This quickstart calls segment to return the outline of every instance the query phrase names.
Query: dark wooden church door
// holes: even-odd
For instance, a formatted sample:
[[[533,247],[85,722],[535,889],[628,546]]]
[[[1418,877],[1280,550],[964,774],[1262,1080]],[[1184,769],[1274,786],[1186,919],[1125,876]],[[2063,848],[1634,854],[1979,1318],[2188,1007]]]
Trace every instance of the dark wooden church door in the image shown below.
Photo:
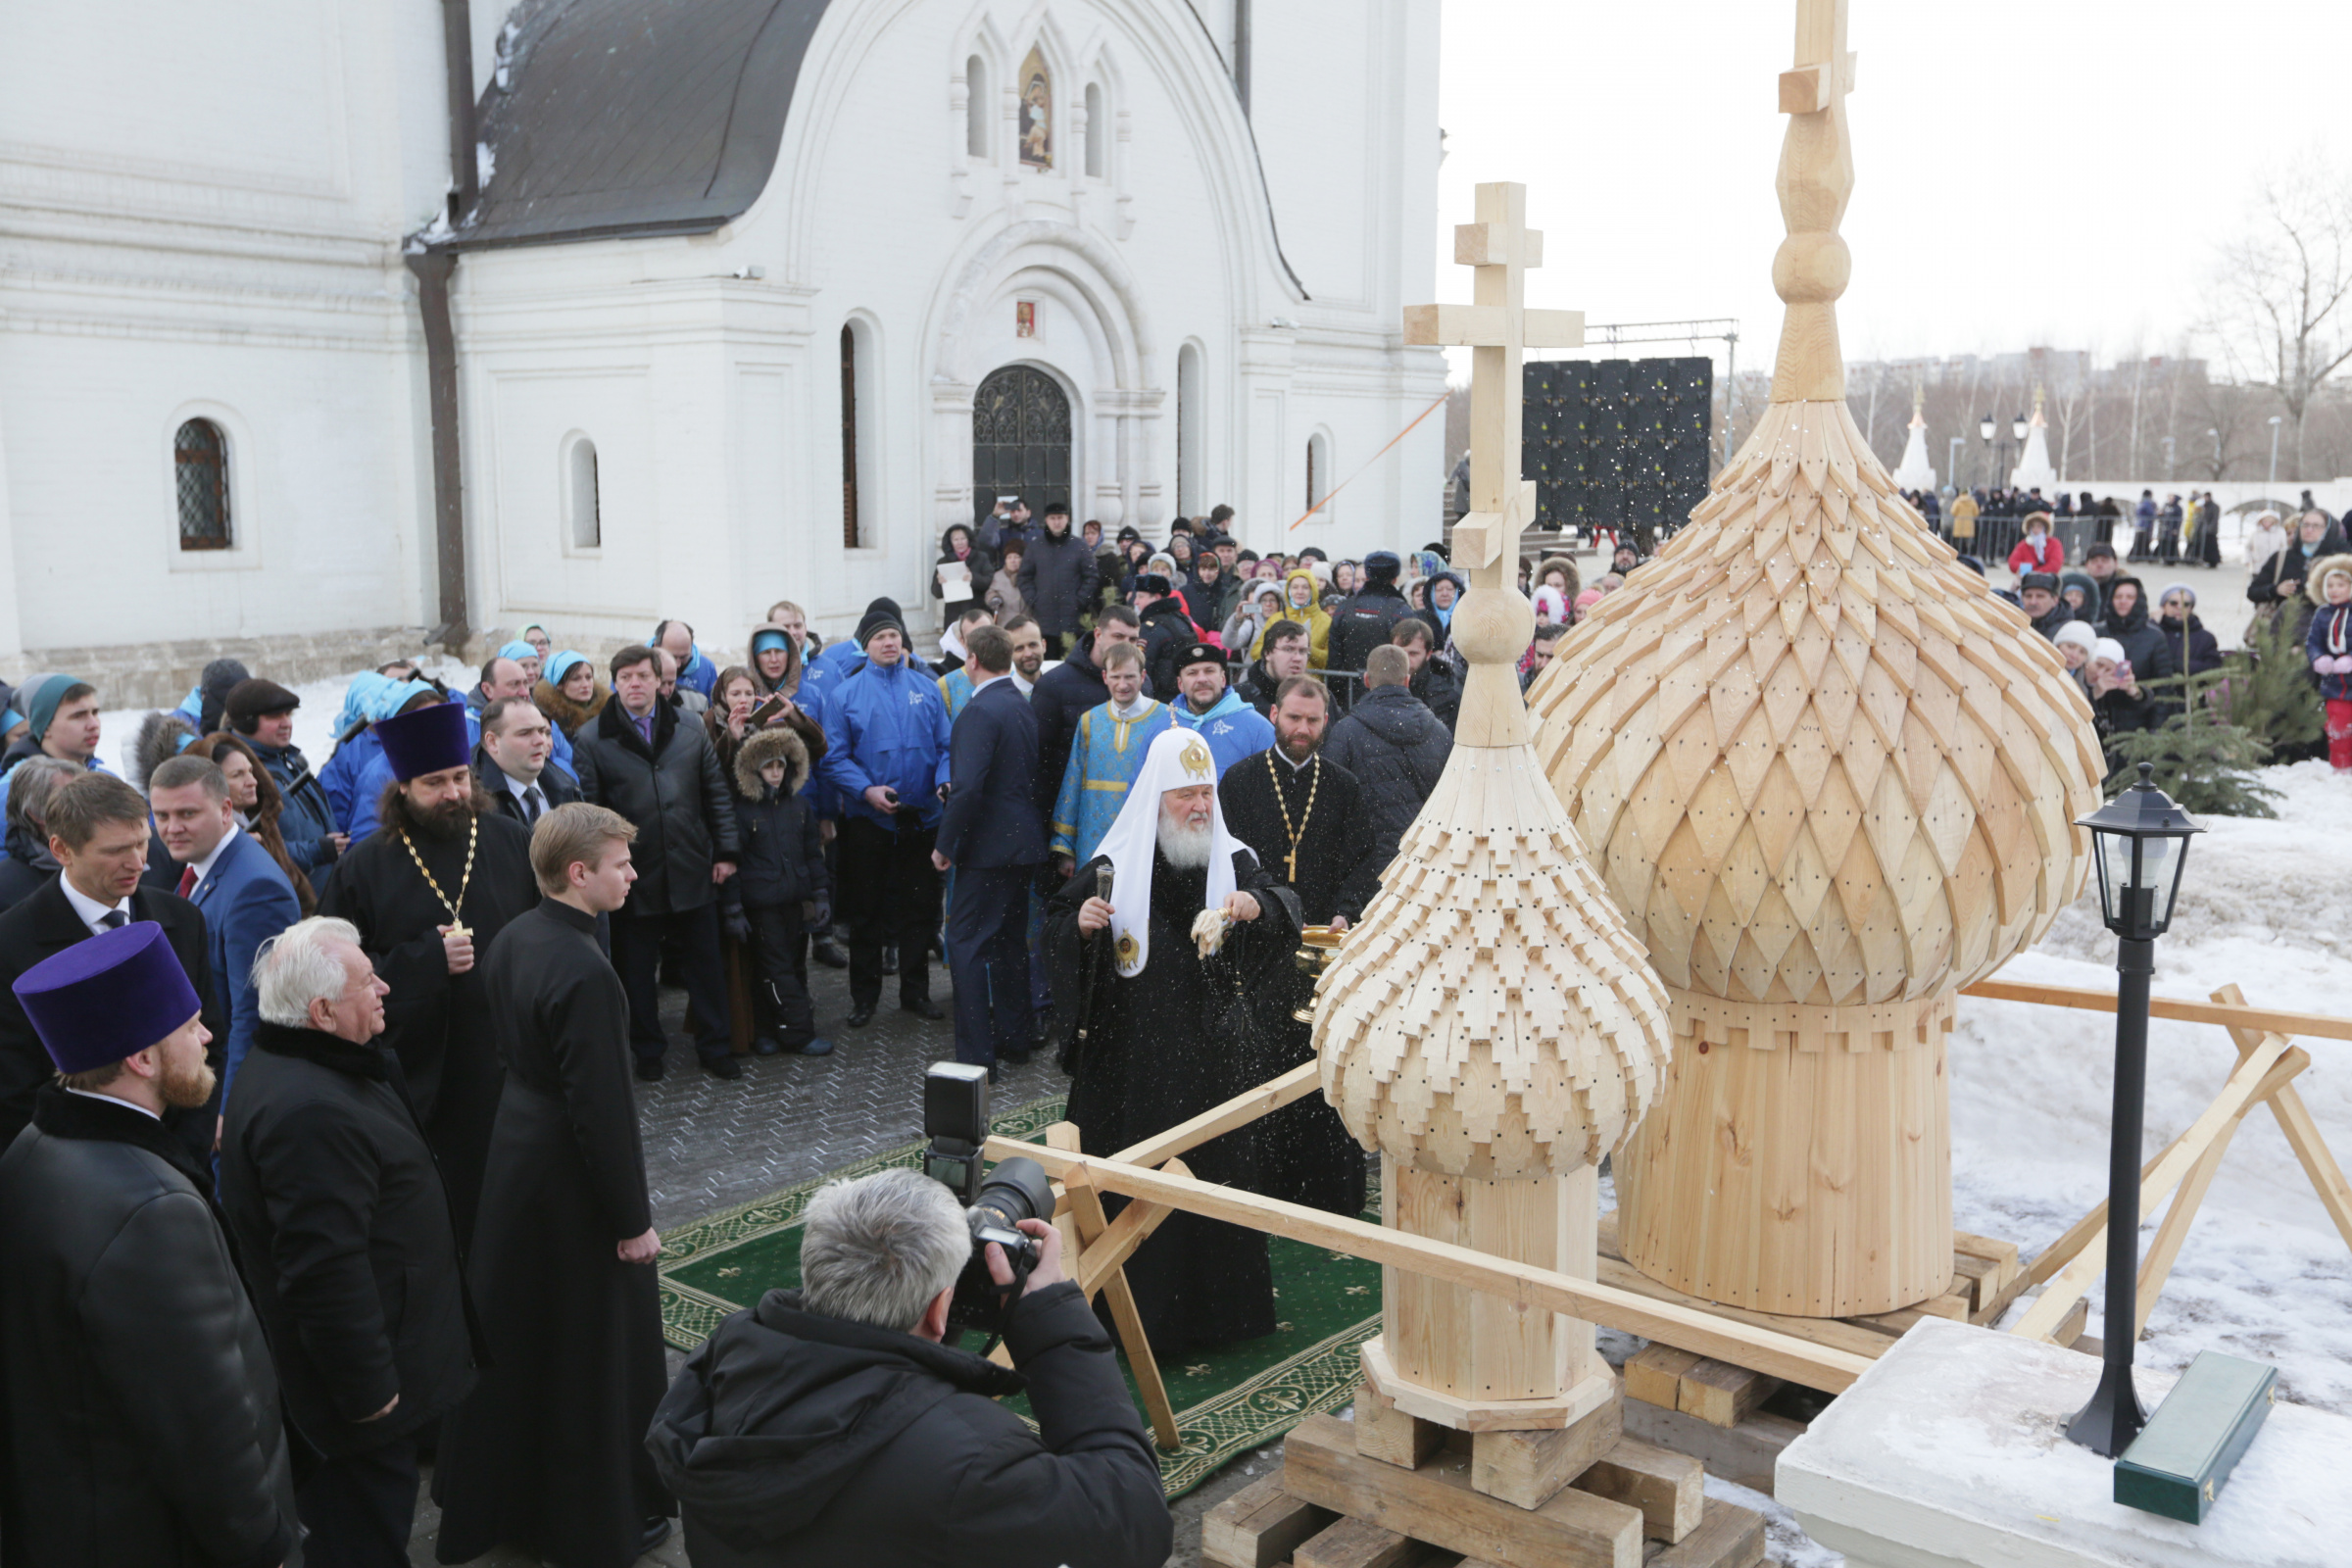
[[[1033,514],[1042,514],[1048,502],[1070,500],[1072,420],[1068,399],[1052,377],[1031,367],[1014,365],[1000,368],[984,378],[975,395],[973,417],[974,519],[990,514],[999,495],[1018,495],[1027,501]]]

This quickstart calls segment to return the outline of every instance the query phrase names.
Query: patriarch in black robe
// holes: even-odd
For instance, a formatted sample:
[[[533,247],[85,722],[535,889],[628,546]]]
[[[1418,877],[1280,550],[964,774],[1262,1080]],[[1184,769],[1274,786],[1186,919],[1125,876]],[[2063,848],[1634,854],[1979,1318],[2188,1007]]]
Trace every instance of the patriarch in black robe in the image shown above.
[[[1285,681],[1273,707],[1277,745],[1236,762],[1220,780],[1221,807],[1231,831],[1272,875],[1297,893],[1304,924],[1348,928],[1377,892],[1381,865],[1358,782],[1350,771],[1319,755],[1331,716],[1328,691],[1312,677]],[[1260,1121],[1259,1179],[1256,1192],[1354,1218],[1365,1207],[1366,1154],[1345,1128],[1333,1106],[1317,1091]],[[1313,1004],[1313,978],[1292,966],[1253,996],[1263,1055],[1258,1076],[1263,1082],[1313,1058],[1311,1027],[1296,1015]]]
[[[667,1382],[655,1263],[661,1240],[653,1229],[633,1087],[628,1005],[620,979],[596,943],[597,915],[622,906],[634,878],[629,820],[606,808],[575,802],[544,814],[533,831],[534,859],[545,899],[504,930],[484,958],[484,1001],[506,1067],[468,1275],[492,1359],[468,1400],[446,1423],[434,1487],[444,1510],[437,1550],[442,1563],[466,1562],[510,1541],[567,1568],[625,1568],[665,1536],[674,1507],[643,1442]]]
[[[437,704],[379,721],[374,727],[395,775],[380,802],[380,829],[340,858],[319,901],[319,913],[348,920],[360,931],[362,948],[388,988],[384,1043],[398,1055],[417,1118],[438,1160],[462,1250],[468,1250],[502,1076],[477,958],[507,924],[536,903],[527,830],[502,813],[474,777],[462,704]]]
[[[1100,849],[1052,901],[1046,920],[1054,995],[1066,1002],[1064,1062],[1073,1077],[1067,1111],[1089,1154],[1112,1154],[1256,1086],[1264,1058],[1251,994],[1280,981],[1298,935],[1298,902],[1227,831],[1217,808],[1214,760],[1198,734],[1178,729],[1156,736],[1126,803]],[[1155,1354],[1174,1355],[1266,1335],[1276,1328],[1267,1243],[1262,1233],[1180,1212],[1169,1217],[1125,1267]],[[1214,1140],[1183,1155],[1197,1178],[1243,1188],[1257,1186],[1258,1130],[1250,1126]],[[1203,955],[1194,931],[1206,910],[1223,921],[1213,952]],[[1103,899],[1101,872],[1111,871],[1110,897]]]

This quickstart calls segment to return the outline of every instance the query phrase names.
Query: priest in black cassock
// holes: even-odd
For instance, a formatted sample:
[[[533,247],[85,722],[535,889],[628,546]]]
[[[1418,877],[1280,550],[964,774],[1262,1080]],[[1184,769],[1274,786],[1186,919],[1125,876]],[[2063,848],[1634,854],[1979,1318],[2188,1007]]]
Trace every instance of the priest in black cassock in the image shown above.
[[[1251,998],[1290,965],[1298,935],[1298,901],[1228,834],[1218,808],[1215,761],[1199,734],[1179,729],[1158,734],[1099,852],[1050,903],[1046,923],[1055,999],[1068,1008],[1063,1061],[1074,1077],[1066,1108],[1088,1153],[1109,1154],[1175,1125],[1255,1085],[1264,1055]],[[1257,1232],[1181,1212],[1170,1216],[1125,1266],[1154,1352],[1172,1356],[1266,1335],[1277,1327],[1266,1238]],[[1197,1177],[1247,1189],[1257,1185],[1257,1130],[1251,1126],[1213,1140],[1183,1156]],[[1213,952],[1202,956],[1194,928],[1206,910],[1224,922]],[[1102,898],[1100,872],[1113,873],[1108,899]]]
[[[509,1541],[566,1568],[624,1568],[666,1537],[674,1507],[643,1442],[667,1381],[655,1262],[662,1243],[652,1224],[634,1093],[626,992],[596,941],[597,916],[622,906],[636,876],[629,848],[637,829],[612,809],[575,802],[544,814],[532,832],[532,861],[544,899],[494,941],[484,962],[485,1003],[507,1067],[468,1275],[492,1359],[466,1402],[446,1423],[434,1490],[444,1511],[436,1551],[441,1563],[466,1562]]]
[[[1347,929],[1377,892],[1381,865],[1358,782],[1350,771],[1319,755],[1332,713],[1328,689],[1312,676],[1296,676],[1279,686],[1272,712],[1278,744],[1234,763],[1219,782],[1225,823],[1269,873],[1297,893],[1304,923]],[[1365,1207],[1366,1156],[1323,1096],[1315,1092],[1261,1120],[1257,1193],[1353,1218]],[[1252,996],[1263,1052],[1254,1081],[1264,1082],[1314,1057],[1311,1030],[1296,1013],[1313,1004],[1313,979],[1293,966]]]
[[[384,1042],[398,1054],[416,1115],[438,1159],[462,1252],[468,1250],[502,1076],[476,957],[506,925],[536,903],[527,830],[502,813],[474,778],[463,704],[432,705],[377,722],[374,728],[394,776],[379,804],[381,828],[341,857],[319,900],[319,913],[350,920],[387,992]]]

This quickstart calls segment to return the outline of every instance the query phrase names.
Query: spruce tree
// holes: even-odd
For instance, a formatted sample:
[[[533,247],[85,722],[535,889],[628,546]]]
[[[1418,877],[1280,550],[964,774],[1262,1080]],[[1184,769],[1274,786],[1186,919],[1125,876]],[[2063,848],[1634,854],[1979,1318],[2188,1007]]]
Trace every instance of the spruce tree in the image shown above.
[[[2137,779],[2137,763],[2151,764],[2157,786],[2191,813],[2269,818],[2278,815],[2271,803],[2280,798],[2280,792],[2261,782],[2254,772],[2272,753],[2271,740],[2232,717],[2232,690],[2249,684],[2231,663],[2221,669],[2149,681],[2143,687],[2173,711],[2160,727],[2111,737],[2107,751],[2113,769],[2107,784],[2110,796]]]
[[[2311,754],[2324,734],[2323,710],[2302,637],[2307,618],[2300,604],[2289,604],[2258,616],[2248,629],[2244,647],[2229,655],[2217,701],[2228,722],[2244,729],[2266,742],[2265,759],[2292,760]]]

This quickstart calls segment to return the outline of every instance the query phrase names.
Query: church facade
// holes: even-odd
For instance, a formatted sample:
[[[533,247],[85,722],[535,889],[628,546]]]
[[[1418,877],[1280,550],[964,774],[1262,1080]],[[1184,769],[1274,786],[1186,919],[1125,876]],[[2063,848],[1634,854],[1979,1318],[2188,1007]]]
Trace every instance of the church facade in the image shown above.
[[[1008,493],[1159,538],[1170,517],[1232,503],[1246,543],[1345,555],[1418,544],[1438,531],[1441,418],[1382,450],[1443,392],[1443,360],[1399,341],[1400,305],[1433,296],[1437,0],[539,0],[473,18],[472,188],[451,202],[441,31],[372,0],[253,1],[226,27],[306,41],[300,73],[223,57],[223,84],[171,85],[139,125],[90,115],[41,74],[70,64],[62,23],[0,65],[0,213],[14,220],[0,288],[0,510],[12,540],[0,633],[19,649],[441,623],[454,583],[473,627],[546,622],[561,642],[645,634],[660,615],[682,615],[721,649],[780,597],[839,631],[877,594],[924,604],[942,530]],[[146,3],[163,36],[125,25],[119,76],[174,75],[237,49]],[[63,591],[95,560],[115,601]],[[182,145],[164,122],[174,108],[212,129]]]

